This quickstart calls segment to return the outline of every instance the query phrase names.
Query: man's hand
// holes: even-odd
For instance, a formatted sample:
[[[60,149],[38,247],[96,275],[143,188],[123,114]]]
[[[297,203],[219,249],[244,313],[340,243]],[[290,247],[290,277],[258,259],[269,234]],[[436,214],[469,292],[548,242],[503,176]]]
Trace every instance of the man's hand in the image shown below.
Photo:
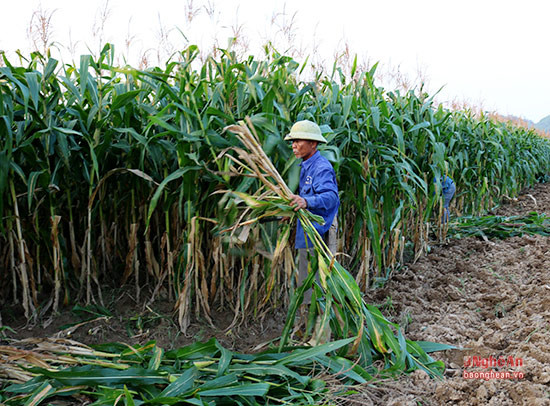
[[[297,211],[300,209],[304,209],[307,208],[307,201],[303,198],[298,195],[292,195],[291,198],[291,205],[294,206],[294,210]]]

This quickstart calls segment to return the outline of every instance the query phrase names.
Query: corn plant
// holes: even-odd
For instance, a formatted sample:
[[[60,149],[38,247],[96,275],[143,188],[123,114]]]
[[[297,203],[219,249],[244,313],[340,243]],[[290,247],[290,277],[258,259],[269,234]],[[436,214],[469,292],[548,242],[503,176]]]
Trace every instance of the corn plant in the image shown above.
[[[50,308],[54,313],[67,303],[103,303],[103,289],[110,284],[133,286],[135,298],[146,305],[160,296],[170,299],[183,332],[197,316],[208,320],[214,308],[234,311],[233,326],[244,323],[251,314],[261,317],[275,307],[289,305],[293,286],[294,253],[288,244],[280,244],[280,232],[272,223],[250,228],[246,234],[217,233],[222,225],[239,222],[240,210],[235,201],[219,191],[253,194],[262,186],[257,180],[234,173],[235,163],[226,152],[240,143],[234,135],[222,134],[224,128],[250,115],[262,147],[291,191],[297,188],[299,167],[282,137],[296,120],[309,119],[319,122],[330,143],[320,151],[333,163],[341,192],[339,251],[347,255],[339,258],[364,293],[396,270],[406,254],[415,259],[426,250],[431,230],[438,230],[441,207],[436,179],[446,173],[455,180],[458,190],[452,208],[454,213],[479,214],[496,205],[504,194],[510,198],[548,172],[550,161],[549,141],[526,129],[438,106],[420,89],[404,93],[382,89],[373,82],[376,66],[347,78],[336,65],[329,76],[319,73],[304,81],[299,76],[308,66],[267,48],[265,59],[238,59],[230,49],[199,64],[195,45],[182,51],[164,67],[145,70],[113,66],[114,49],[108,44],[98,56],[83,55],[76,66],[62,65],[35,52],[18,67],[5,58],[0,73],[0,284],[2,303],[18,302],[29,320]]]

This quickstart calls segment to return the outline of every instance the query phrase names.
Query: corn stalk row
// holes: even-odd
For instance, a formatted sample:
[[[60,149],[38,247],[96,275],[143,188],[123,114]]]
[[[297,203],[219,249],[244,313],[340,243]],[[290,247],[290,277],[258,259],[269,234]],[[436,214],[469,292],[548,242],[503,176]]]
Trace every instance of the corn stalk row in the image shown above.
[[[232,327],[281,305],[288,305],[294,288],[294,253],[289,244],[278,243],[286,229],[269,222],[238,233],[219,233],[222,224],[238,224],[242,215],[237,199],[222,190],[254,195],[262,186],[258,179],[244,175],[233,148],[240,145],[235,135],[222,130],[249,115],[263,149],[292,192],[297,187],[299,167],[282,137],[294,121],[311,118],[328,131],[329,144],[321,151],[334,165],[341,193],[339,251],[347,254],[339,259],[356,279],[363,293],[385,278],[405,259],[416,258],[425,251],[430,230],[439,230],[440,202],[433,179],[446,172],[455,180],[458,189],[453,210],[463,214],[479,214],[548,173],[550,165],[550,143],[533,132],[462,111],[447,111],[421,90],[405,92],[383,90],[374,84],[375,68],[346,77],[336,65],[331,74],[320,74],[306,82],[297,78],[305,66],[268,48],[264,59],[237,60],[230,49],[199,64],[197,47],[185,49],[163,69],[154,68],[144,71],[113,65],[114,51],[108,44],[98,56],[81,55],[79,65],[64,64],[36,53],[14,65],[5,58],[0,72],[0,276],[1,304],[20,303],[28,320],[71,303],[104,303],[103,290],[108,286],[129,286],[144,306],[160,297],[171,300],[184,333],[194,316],[209,319],[215,308],[234,311]]]

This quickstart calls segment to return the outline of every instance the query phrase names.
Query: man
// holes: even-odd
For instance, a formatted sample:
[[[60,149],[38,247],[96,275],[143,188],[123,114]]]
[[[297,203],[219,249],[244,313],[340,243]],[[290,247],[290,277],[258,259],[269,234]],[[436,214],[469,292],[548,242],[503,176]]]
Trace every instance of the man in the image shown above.
[[[293,125],[290,132],[284,139],[292,141],[292,149],[296,158],[303,160],[301,164],[298,194],[292,196],[292,203],[296,211],[300,209],[306,209],[314,214],[322,216],[325,221],[324,226],[314,222],[315,228],[324,239],[332,253],[336,253],[337,223],[337,213],[340,202],[334,169],[328,160],[322,156],[317,149],[318,143],[326,143],[319,126],[314,122],[307,120],[297,122]],[[305,235],[303,227],[298,219],[296,234],[295,247],[299,251],[298,282],[301,285],[308,275],[308,251],[313,254],[313,246],[309,238]],[[305,293],[303,304],[311,303],[312,290],[310,289]]]
[[[444,210],[442,222],[447,223],[449,219],[449,205],[456,191],[456,186],[452,179],[449,176],[445,175],[440,178],[441,188],[443,199],[443,210]]]

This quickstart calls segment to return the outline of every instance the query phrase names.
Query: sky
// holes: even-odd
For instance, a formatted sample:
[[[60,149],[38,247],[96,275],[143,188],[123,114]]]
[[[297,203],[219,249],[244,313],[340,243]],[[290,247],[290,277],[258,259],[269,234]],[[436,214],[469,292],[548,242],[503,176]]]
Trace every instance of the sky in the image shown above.
[[[345,60],[345,55],[357,56],[360,63],[370,66],[379,61],[380,81],[406,76],[414,86],[423,80],[431,95],[438,90],[437,100],[444,103],[461,102],[505,115],[512,115],[536,122],[550,114],[550,55],[548,51],[550,3],[546,0],[383,0],[303,0],[290,2],[275,0],[101,0],[76,1],[72,0],[3,0],[2,9],[4,17],[0,29],[0,47],[12,63],[17,60],[15,50],[20,49],[24,56],[34,49],[43,49],[36,25],[38,15],[50,17],[47,41],[53,56],[68,62],[78,60],[80,54],[97,53],[100,43],[114,42],[119,63],[158,65],[166,61],[169,55],[194,43],[205,53],[216,46],[226,48],[230,37],[237,35],[241,53],[261,55],[261,46],[270,40],[280,52],[290,54],[301,63],[309,56],[309,61],[331,67],[335,57]]]

